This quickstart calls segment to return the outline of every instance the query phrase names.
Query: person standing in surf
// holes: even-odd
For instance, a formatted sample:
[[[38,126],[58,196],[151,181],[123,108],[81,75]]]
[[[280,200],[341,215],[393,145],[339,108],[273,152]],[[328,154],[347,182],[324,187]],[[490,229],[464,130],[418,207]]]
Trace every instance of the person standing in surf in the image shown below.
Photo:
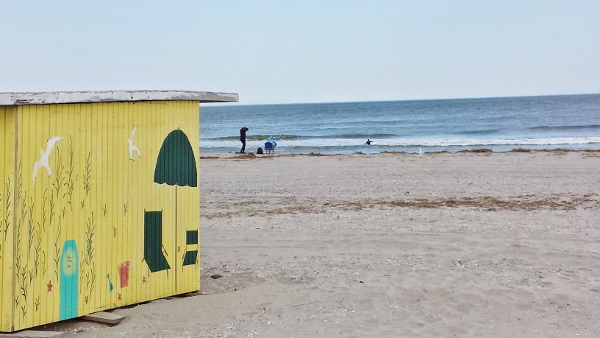
[[[243,126],[240,130],[240,140],[242,143],[242,147],[240,153],[244,153],[245,152],[246,142],[246,133],[249,129],[247,127]]]

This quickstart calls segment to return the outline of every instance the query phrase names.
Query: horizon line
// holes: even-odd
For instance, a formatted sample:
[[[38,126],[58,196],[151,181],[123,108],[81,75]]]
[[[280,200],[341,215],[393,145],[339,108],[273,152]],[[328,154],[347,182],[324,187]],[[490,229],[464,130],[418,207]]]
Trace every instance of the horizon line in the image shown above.
[[[398,102],[425,101],[458,100],[494,99],[505,98],[524,98],[531,97],[576,96],[596,95],[600,95],[600,93],[571,93],[569,94],[548,94],[526,95],[489,96],[473,97],[447,97],[431,98],[409,99],[393,99],[371,100],[341,101],[331,101],[309,102],[270,103],[248,103],[246,104],[238,102],[224,102],[216,104],[215,107],[236,106],[234,107],[249,106],[274,105],[291,105],[314,104],[328,104],[351,103],[364,103],[387,102]],[[208,104],[213,104],[211,103],[202,103],[203,108]]]

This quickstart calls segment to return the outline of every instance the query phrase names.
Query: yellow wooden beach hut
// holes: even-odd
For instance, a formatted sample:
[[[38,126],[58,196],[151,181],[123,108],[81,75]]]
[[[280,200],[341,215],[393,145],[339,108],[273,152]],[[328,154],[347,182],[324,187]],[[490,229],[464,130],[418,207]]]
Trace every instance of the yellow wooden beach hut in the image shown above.
[[[2,156],[0,185],[0,332],[9,332],[163,297],[199,290],[199,134],[200,102],[237,102],[238,94],[188,91],[100,91],[87,92],[0,93],[0,149]]]

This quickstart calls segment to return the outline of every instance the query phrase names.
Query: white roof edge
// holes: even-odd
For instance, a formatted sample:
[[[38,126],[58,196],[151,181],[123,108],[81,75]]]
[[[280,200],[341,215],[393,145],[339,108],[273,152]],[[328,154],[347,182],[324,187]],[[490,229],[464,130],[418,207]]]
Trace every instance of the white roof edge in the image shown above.
[[[200,103],[215,102],[238,102],[238,93],[207,92],[203,91],[150,90],[132,90],[130,91],[68,91],[46,92],[0,92],[0,105],[26,105],[49,104],[84,103],[107,102],[151,101],[199,101]]]

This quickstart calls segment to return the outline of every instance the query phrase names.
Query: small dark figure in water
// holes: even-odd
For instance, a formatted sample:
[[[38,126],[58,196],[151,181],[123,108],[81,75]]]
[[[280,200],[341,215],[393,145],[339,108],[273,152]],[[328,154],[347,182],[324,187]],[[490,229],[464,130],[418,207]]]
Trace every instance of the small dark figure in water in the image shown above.
[[[371,141],[369,138],[365,143],[365,145],[372,145],[370,144],[374,141]]]
[[[240,153],[244,153],[245,152],[246,142],[246,133],[249,129],[247,127],[243,126],[240,130],[240,140],[242,143],[242,147]]]

